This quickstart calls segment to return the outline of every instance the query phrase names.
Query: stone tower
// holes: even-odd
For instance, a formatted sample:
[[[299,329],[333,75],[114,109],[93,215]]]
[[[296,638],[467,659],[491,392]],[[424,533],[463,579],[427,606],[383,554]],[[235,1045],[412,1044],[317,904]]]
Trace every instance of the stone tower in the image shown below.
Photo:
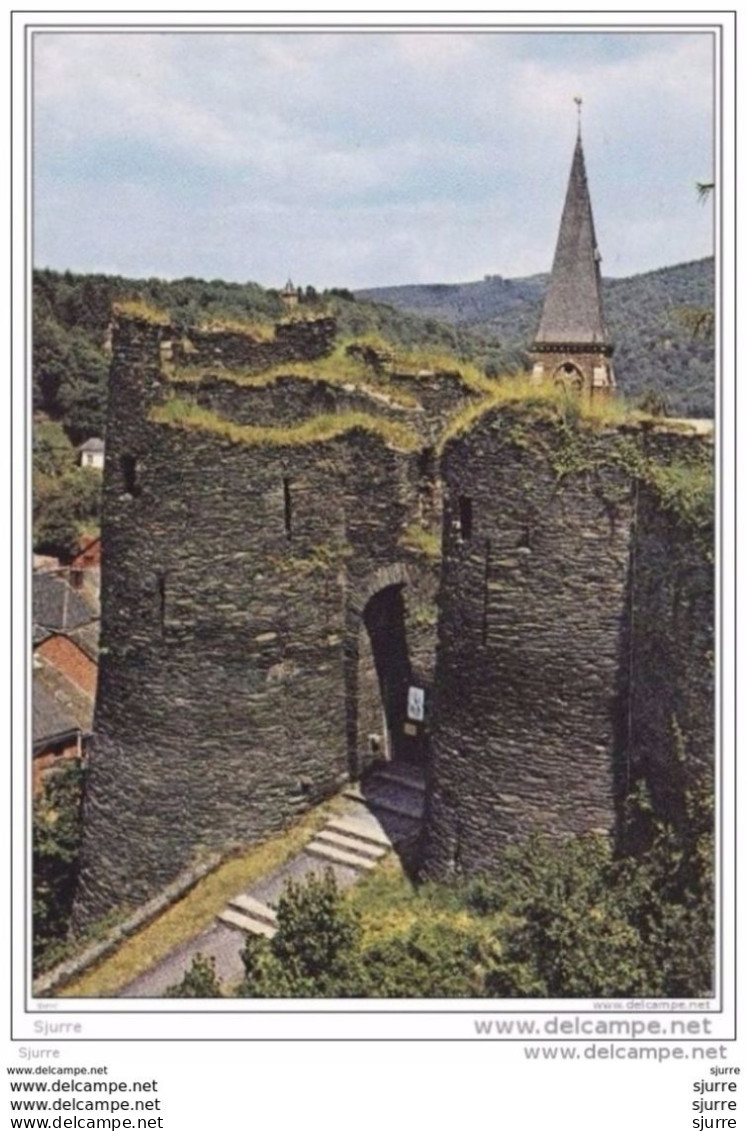
[[[299,299],[299,291],[294,285],[291,279],[289,278],[280,296],[287,315],[291,315],[298,305]]]
[[[530,354],[533,365],[532,379],[537,382],[551,380],[572,389],[593,394],[608,393],[616,388],[611,358],[613,347],[609,340],[604,322],[601,293],[600,254],[597,246],[586,174],[581,134],[579,128],[551,275],[536,338]]]

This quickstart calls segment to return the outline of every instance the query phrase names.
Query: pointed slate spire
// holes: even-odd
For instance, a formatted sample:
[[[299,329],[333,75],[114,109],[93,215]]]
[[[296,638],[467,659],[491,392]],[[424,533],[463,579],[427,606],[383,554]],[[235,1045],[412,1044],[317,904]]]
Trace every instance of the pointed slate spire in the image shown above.
[[[536,340],[537,344],[607,344],[601,297],[600,255],[597,247],[581,137],[579,128],[552,270]]]

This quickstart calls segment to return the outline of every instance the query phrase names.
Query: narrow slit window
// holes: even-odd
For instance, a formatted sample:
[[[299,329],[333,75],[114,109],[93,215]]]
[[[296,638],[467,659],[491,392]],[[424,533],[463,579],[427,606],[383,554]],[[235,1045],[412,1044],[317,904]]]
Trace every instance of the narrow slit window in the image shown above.
[[[459,527],[461,540],[466,541],[470,540],[472,536],[472,524],[473,520],[472,505],[472,498],[462,495],[459,498]]]
[[[292,504],[290,480],[284,476],[283,481],[284,524],[286,536],[290,537],[292,532]]]
[[[532,537],[533,531],[530,523],[525,523],[522,528],[517,544],[517,548],[532,550]]]
[[[138,462],[134,456],[130,454],[124,454],[121,458],[121,469],[126,493],[133,497],[139,496],[141,492],[141,488],[138,479]]]

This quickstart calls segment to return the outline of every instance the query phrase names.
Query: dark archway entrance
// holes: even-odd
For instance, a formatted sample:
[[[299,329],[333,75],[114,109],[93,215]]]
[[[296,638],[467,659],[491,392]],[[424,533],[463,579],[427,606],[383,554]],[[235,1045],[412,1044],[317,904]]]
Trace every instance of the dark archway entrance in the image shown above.
[[[407,644],[403,585],[389,585],[375,593],[366,603],[361,618],[358,653],[357,692],[357,730],[360,760],[364,764],[379,761],[419,761],[421,743],[415,729],[407,725],[408,690],[411,682],[411,666]]]

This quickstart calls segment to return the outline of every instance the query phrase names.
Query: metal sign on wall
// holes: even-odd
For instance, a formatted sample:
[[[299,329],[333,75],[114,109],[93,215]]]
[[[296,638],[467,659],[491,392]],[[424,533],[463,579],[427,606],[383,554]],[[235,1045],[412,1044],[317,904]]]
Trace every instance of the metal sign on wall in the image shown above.
[[[421,723],[424,719],[425,693],[423,688],[412,686],[408,687],[407,713],[408,719]]]

